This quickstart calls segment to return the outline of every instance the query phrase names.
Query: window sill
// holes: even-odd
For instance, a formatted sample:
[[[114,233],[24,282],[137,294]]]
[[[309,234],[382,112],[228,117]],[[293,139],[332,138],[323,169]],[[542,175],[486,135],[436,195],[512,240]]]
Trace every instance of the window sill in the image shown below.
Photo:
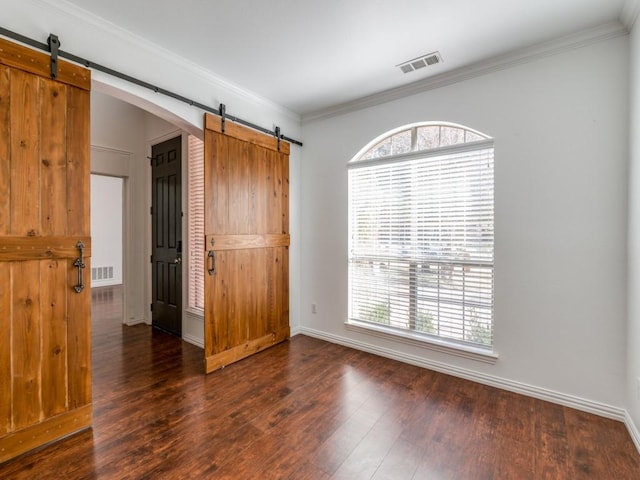
[[[204,310],[193,307],[188,307],[184,309],[185,314],[189,314],[193,317],[204,319]]]
[[[494,365],[498,359],[498,355],[493,351],[458,344],[434,338],[428,338],[422,335],[410,332],[406,332],[383,326],[374,325],[367,323],[354,320],[350,320],[344,323],[347,330],[372,335],[377,337],[410,345],[417,346],[435,351]]]

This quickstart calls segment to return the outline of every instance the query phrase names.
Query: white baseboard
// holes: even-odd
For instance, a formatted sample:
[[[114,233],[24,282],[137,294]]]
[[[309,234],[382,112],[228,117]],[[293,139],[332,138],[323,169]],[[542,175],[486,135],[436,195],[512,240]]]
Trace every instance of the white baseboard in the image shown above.
[[[435,361],[429,360],[402,352],[354,340],[344,337],[300,326],[298,333],[306,335],[377,355],[469,380],[486,385],[558,404],[604,417],[624,422],[629,429],[629,424],[633,425],[633,421],[627,421],[628,414],[624,409],[563,393],[503,378],[466,369]],[[634,441],[638,447],[638,433],[635,429]]]
[[[640,451],[640,432],[628,412],[625,412],[625,416],[624,421],[626,427],[639,453]]]
[[[300,326],[294,326],[296,327],[291,327],[290,332],[290,336],[292,337],[297,335],[303,333]]]
[[[182,322],[182,336],[183,340],[200,348],[204,348],[204,316],[203,312],[198,312],[187,309],[183,311]]]
[[[182,338],[183,340],[200,348],[204,348],[204,343],[203,339],[193,335],[187,334],[183,334]],[[124,325],[131,326],[143,324],[151,325],[151,322],[142,317],[130,319],[124,323],[126,324]]]
[[[149,324],[145,318],[143,317],[132,317],[134,318],[130,318],[123,323],[128,326],[132,326],[140,324]]]
[[[183,334],[182,339],[187,342],[200,348],[204,348],[204,342],[202,339],[192,335],[187,334]]]
[[[122,285],[122,281],[120,281],[116,279],[117,280],[102,280],[104,281],[96,280],[92,280],[91,283],[91,288],[98,288],[110,286],[117,286]]]

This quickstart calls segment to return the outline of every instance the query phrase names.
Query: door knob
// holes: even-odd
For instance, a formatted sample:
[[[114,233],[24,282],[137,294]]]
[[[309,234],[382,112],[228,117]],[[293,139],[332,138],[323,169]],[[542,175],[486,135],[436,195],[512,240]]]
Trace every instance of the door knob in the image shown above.
[[[174,260],[174,264],[181,264],[182,262],[181,256],[177,256]]]

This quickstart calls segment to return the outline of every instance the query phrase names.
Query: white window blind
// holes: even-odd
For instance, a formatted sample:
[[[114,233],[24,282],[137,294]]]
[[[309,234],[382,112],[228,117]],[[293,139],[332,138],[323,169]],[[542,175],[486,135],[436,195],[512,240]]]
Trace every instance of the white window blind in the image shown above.
[[[189,254],[189,277],[188,281],[189,297],[189,308],[204,310],[204,304],[204,142],[191,134],[188,138],[188,228]]]
[[[424,140],[437,127],[429,126],[431,130],[417,127],[389,137],[391,147],[381,152],[385,139],[349,165],[349,211],[350,237],[349,260],[349,320],[387,326],[392,329],[408,330],[428,336],[436,336],[451,342],[491,348],[493,340],[493,186],[493,144],[476,133],[447,126],[437,126],[442,138],[431,141]],[[395,139],[403,139],[407,131],[409,139],[404,139],[400,155],[394,145]],[[444,128],[453,130],[446,135],[442,134]]]

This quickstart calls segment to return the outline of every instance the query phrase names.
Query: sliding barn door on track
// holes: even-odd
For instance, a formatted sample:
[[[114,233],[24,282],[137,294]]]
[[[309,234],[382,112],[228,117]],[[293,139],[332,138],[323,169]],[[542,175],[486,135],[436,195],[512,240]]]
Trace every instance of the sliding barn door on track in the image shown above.
[[[223,132],[221,117],[207,114],[205,118],[205,251],[206,258],[205,289],[205,368],[210,372],[281,342],[289,338],[289,144],[226,120]]]
[[[0,462],[90,426],[92,418],[91,393],[91,314],[89,278],[91,246],[89,209],[90,168],[89,147],[90,70],[59,60],[57,80],[51,79],[50,56],[0,39]]]

